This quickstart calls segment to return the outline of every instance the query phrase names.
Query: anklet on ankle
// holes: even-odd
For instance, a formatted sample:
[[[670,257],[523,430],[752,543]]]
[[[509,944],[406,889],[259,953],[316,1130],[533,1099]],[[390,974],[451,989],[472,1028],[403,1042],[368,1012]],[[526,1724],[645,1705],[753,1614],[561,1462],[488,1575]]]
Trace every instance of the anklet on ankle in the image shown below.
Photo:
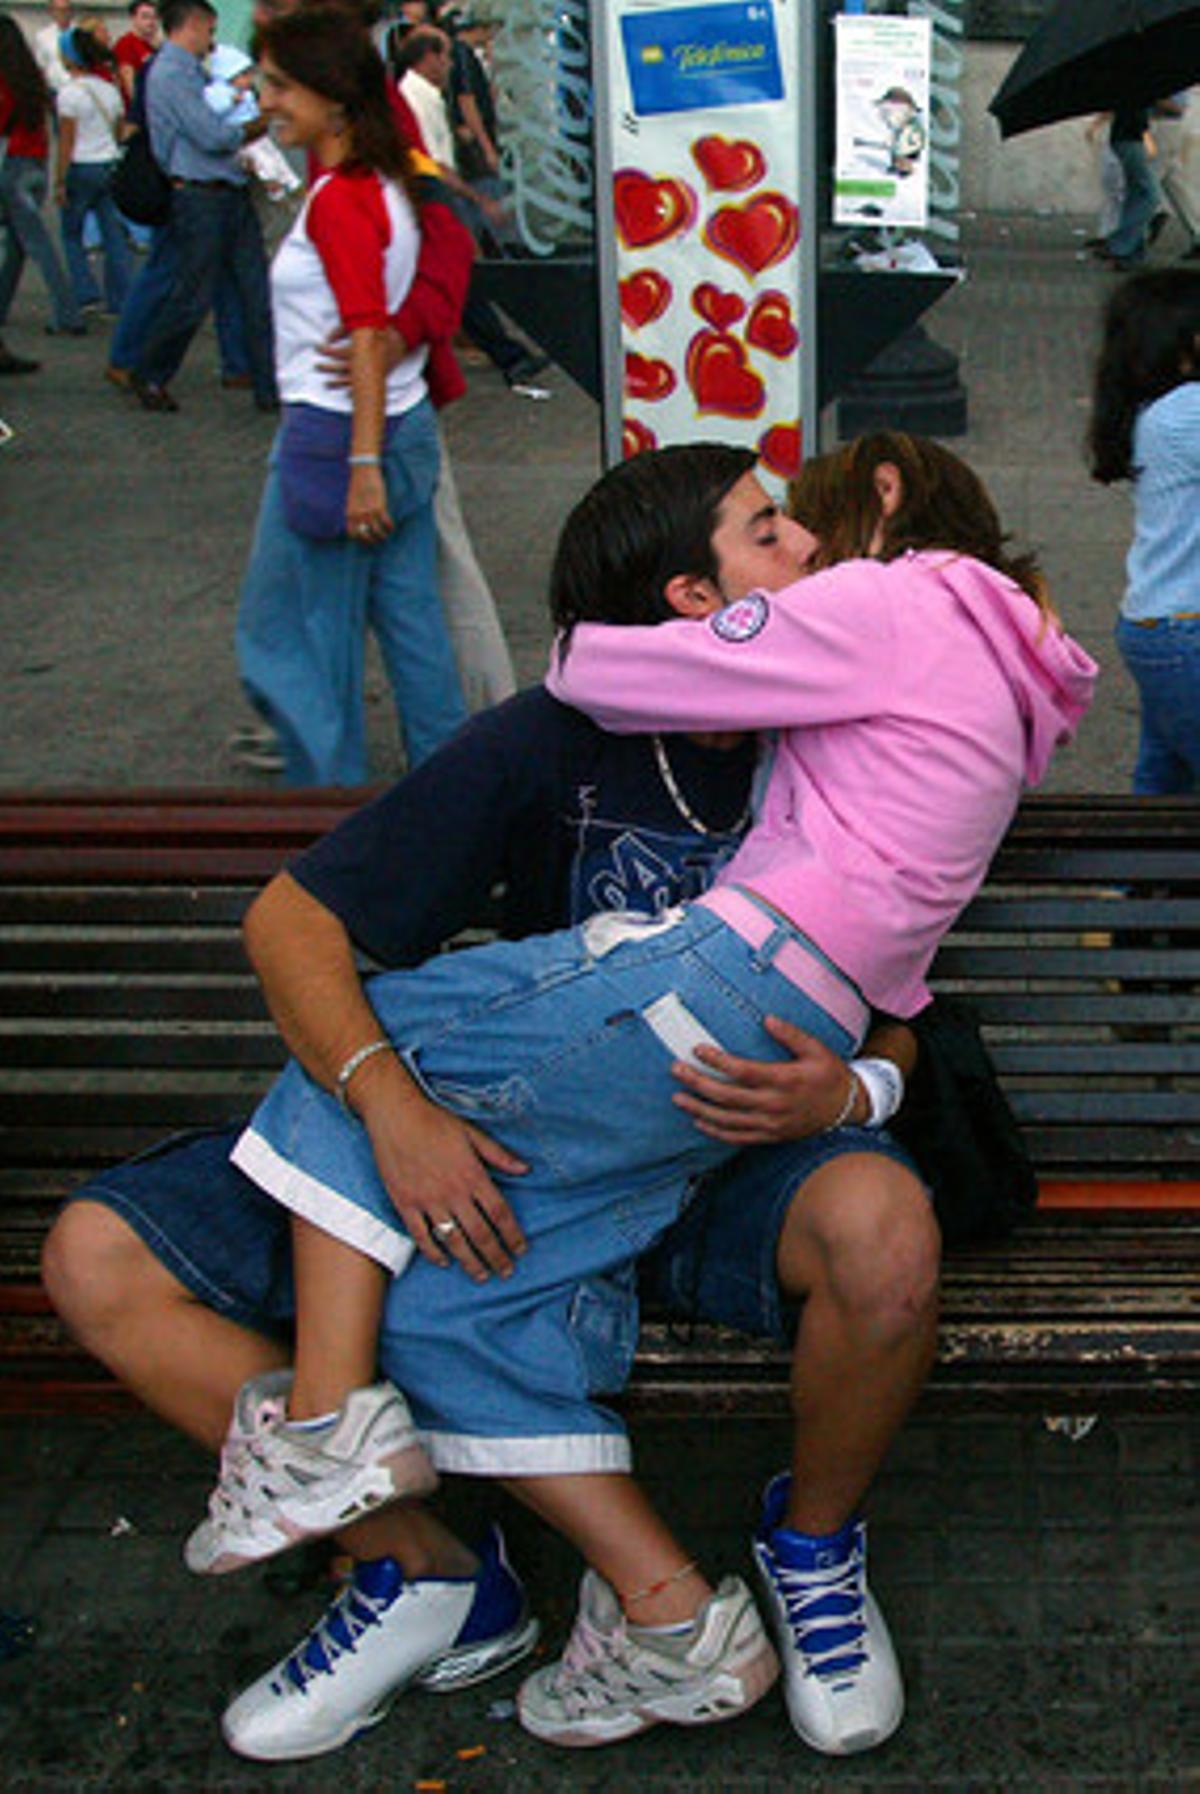
[[[697,1560],[690,1560],[674,1573],[638,1591],[627,1595],[623,1594],[619,1595],[622,1606],[626,1607],[661,1593],[674,1584],[694,1573],[698,1573],[699,1566]]]

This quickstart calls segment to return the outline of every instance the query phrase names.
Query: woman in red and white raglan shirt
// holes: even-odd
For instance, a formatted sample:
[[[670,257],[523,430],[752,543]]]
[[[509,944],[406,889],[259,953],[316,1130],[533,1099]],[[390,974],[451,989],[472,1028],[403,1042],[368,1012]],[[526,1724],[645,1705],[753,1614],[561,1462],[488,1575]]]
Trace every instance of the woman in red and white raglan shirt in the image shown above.
[[[433,507],[440,457],[425,375],[426,349],[420,346],[387,372],[385,331],[411,287],[419,248],[418,220],[407,189],[407,153],[398,146],[382,65],[361,26],[342,9],[306,8],[271,22],[260,34],[261,104],[280,142],[308,149],[320,170],[301,213],[276,255],[271,275],[277,382],[284,411],[260,511],[238,627],[238,661],[249,693],[281,738],[290,784],[355,784],[367,779],[363,694],[363,661],[368,613],[391,678],[410,765],[426,757],[465,717],[460,687],[437,593]],[[350,389],[332,387],[320,365],[323,344],[341,329],[351,336]]]

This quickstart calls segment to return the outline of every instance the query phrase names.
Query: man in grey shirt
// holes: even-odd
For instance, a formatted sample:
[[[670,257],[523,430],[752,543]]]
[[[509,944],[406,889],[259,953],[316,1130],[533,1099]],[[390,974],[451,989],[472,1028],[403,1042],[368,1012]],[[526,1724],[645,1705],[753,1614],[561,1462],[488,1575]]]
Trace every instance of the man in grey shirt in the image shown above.
[[[211,304],[218,275],[226,272],[241,304],[255,403],[263,410],[276,409],[268,278],[261,232],[248,193],[248,177],[236,155],[243,145],[265,132],[265,120],[239,126],[219,117],[205,102],[203,61],[213,45],[217,16],[208,0],[166,0],[161,13],[166,40],[147,71],[145,97],[147,121],[155,158],[171,180],[174,191],[166,230],[174,264],[173,284],[154,316],[131,377],[134,389],[145,409],[169,412],[179,407],[167,388]]]

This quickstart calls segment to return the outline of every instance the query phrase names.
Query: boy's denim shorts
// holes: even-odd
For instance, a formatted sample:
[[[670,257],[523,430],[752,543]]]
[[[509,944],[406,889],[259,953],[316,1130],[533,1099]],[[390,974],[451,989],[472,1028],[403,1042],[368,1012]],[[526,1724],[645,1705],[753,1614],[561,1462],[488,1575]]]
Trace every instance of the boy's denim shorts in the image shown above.
[[[768,1013],[793,1021],[846,1057],[856,1042],[777,968],[782,950],[811,950],[792,925],[773,917],[769,937],[753,948],[709,911],[696,907],[656,919],[600,917],[578,930],[441,957],[414,971],[382,975],[370,984],[371,1007],[410,1069],[440,1104],[497,1137],[530,1168],[520,1177],[498,1178],[530,1244],[509,1278],[475,1285],[415,1255],[379,1176],[364,1128],[293,1061],[260,1107],[236,1156],[243,1168],[306,1219],[397,1271],[386,1299],[380,1359],[407,1396],[436,1463],[443,1469],[510,1476],[626,1469],[629,1448],[622,1422],[594,1398],[624,1386],[637,1340],[636,1259],[658,1241],[687,1205],[699,1176],[728,1156],[672,1100],[679,1089],[670,1069],[690,1038],[709,1036],[735,1054],[786,1057],[763,1028]]]
[[[225,1129],[170,1138],[139,1157],[105,1171],[77,1191],[73,1199],[101,1203],[121,1217],[176,1280],[206,1306],[239,1325],[267,1335],[287,1337],[295,1314],[289,1213],[232,1163],[229,1154],[243,1127],[239,1123]],[[679,1317],[721,1323],[746,1333],[788,1341],[796,1318],[784,1301],[775,1273],[778,1238],[795,1193],[817,1169],[847,1153],[870,1153],[912,1166],[905,1152],[888,1135],[853,1127],[803,1140],[749,1150],[700,1180],[697,1198],[640,1265],[643,1287]],[[575,1320],[582,1328],[579,1352],[589,1350],[588,1318],[603,1306],[603,1289],[597,1298],[585,1293],[577,1300]],[[460,1281],[466,1302],[480,1293],[461,1271],[427,1268],[433,1276]],[[387,1334],[380,1345],[387,1371]]]

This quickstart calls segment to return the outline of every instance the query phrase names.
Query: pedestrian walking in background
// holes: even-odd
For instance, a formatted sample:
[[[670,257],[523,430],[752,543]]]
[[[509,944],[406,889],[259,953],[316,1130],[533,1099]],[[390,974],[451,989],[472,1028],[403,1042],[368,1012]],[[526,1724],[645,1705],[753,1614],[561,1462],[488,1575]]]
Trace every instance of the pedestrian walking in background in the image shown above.
[[[261,28],[261,104],[283,146],[308,150],[321,174],[274,260],[271,277],[279,387],[285,410],[261,505],[237,632],[238,662],[251,699],[279,735],[289,784],[358,784],[368,777],[362,673],[368,619],[388,668],[410,766],[426,758],[465,718],[465,708],[437,590],[433,501],[439,468],[437,434],[426,382],[424,346],[387,369],[387,325],[412,285],[420,244],[415,205],[407,189],[409,157],[396,136],[382,62],[359,21],[339,8],[304,8]],[[332,387],[321,369],[323,344],[342,330],[351,335],[350,390]]]
[[[1142,717],[1133,791],[1148,795],[1194,791],[1200,772],[1200,270],[1177,268],[1139,275],[1118,288],[1106,308],[1089,435],[1091,473],[1101,483],[1132,480],[1136,527],[1127,562],[1127,586],[1116,628],[1117,646],[1139,692]]]
[[[155,159],[171,179],[174,192],[159,254],[150,257],[158,275],[166,262],[170,284],[145,328],[131,382],[144,408],[162,413],[179,409],[168,388],[211,304],[221,275],[236,288],[242,311],[255,402],[260,409],[273,410],[277,404],[273,366],[267,269],[260,226],[249,197],[247,171],[239,164],[238,151],[267,132],[262,118],[243,124],[219,118],[206,103],[203,62],[213,45],[217,14],[207,0],[166,0],[161,10],[165,41],[145,73],[145,109]]]
[[[47,0],[47,22],[39,28],[34,37],[33,52],[52,94],[57,94],[70,77],[61,56],[61,34],[73,23],[73,9],[70,0]]]
[[[50,144],[48,124],[53,102],[48,85],[20,29],[9,15],[0,13],[0,143],[7,138],[7,154],[0,157],[0,225],[5,226],[5,245],[0,267],[0,331],[5,324],[27,259],[35,260],[53,305],[49,331],[82,335],[84,328],[71,285],[42,214],[49,186],[48,163]],[[14,356],[0,349],[0,374],[34,370],[37,365]]]
[[[1158,154],[1157,177],[1165,201],[1186,235],[1185,257],[1200,256],[1200,122],[1194,106],[1189,106],[1190,90],[1185,89],[1156,105],[1152,114],[1152,131]]]
[[[138,72],[153,57],[159,41],[159,25],[158,10],[153,0],[129,0],[129,29],[118,38],[114,46],[114,57],[123,98],[127,111],[133,100],[135,80]]]
[[[77,305],[82,309],[99,305],[100,296],[84,244],[84,224],[89,212],[95,217],[102,241],[104,303],[110,314],[120,313],[132,279],[132,264],[121,217],[111,193],[112,177],[126,130],[122,97],[111,73],[113,66],[111,52],[91,33],[76,25],[63,33],[60,50],[70,78],[57,96],[59,124],[55,198],[62,211],[61,224],[65,255]]]
[[[1109,131],[1109,145],[1122,170],[1124,185],[1120,216],[1106,243],[1109,264],[1122,272],[1130,270],[1144,262],[1150,224],[1161,207],[1161,193],[1151,163],[1146,141],[1149,124],[1149,108],[1124,106],[1114,110]]]

